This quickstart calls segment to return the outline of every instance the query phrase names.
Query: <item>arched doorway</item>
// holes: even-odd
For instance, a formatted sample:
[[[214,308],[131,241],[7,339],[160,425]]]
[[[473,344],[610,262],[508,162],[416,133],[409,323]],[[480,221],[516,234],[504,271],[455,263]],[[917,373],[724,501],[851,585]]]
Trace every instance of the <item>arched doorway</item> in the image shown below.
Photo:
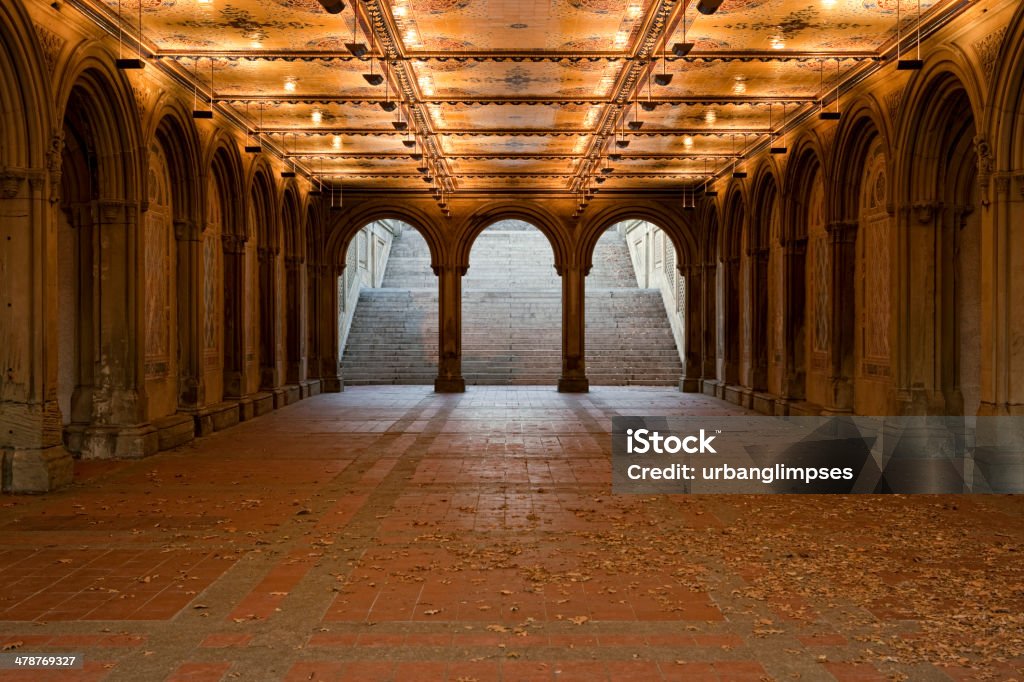
[[[554,252],[546,236],[532,224],[521,220],[498,220],[482,231],[473,242],[469,257],[469,268],[462,282],[462,369],[466,384],[483,384],[556,385],[561,372],[561,282],[554,266]]]
[[[613,225],[603,233],[596,243],[592,259],[592,268],[586,282],[586,357],[587,375],[591,385],[636,385],[677,386],[683,373],[682,354],[685,344],[685,282],[678,270],[674,244],[665,232],[646,220],[628,220]]]
[[[953,75],[943,75],[928,84],[916,113],[908,157],[911,207],[907,217],[903,292],[909,314],[899,337],[905,342],[902,350],[905,367],[901,380],[912,400],[905,408],[915,414],[977,415],[980,404],[981,351],[980,346],[981,275],[980,268],[981,223],[977,175],[976,130],[971,102],[962,84]]]
[[[388,384],[432,385],[437,375],[438,335],[438,280],[431,269],[431,255],[428,243],[420,232],[410,224],[396,219],[383,219],[370,222],[358,231],[348,244],[343,275],[338,279],[338,338],[345,383],[349,385]]]

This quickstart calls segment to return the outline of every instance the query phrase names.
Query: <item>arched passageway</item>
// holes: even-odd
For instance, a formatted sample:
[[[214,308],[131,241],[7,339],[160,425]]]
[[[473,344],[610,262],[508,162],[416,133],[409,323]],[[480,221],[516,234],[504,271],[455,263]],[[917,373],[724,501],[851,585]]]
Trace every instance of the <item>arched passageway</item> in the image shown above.
[[[475,236],[469,256],[469,268],[462,282],[462,361],[463,375],[467,384],[484,384],[556,385],[560,373],[562,341],[561,283],[555,267],[554,254],[546,236],[530,223],[520,220],[498,220]]]
[[[591,385],[678,385],[683,372],[681,359],[685,336],[685,281],[678,269],[675,248],[665,232],[652,223],[642,220],[627,220],[612,226],[597,240],[592,257],[592,268],[587,277],[585,293],[587,375]]]
[[[338,281],[338,334],[344,380],[349,385],[376,384],[433,384],[437,375],[438,331],[438,279],[431,270],[431,254],[426,240],[412,225],[396,219],[385,219],[371,222],[356,233],[348,246],[343,274]]]

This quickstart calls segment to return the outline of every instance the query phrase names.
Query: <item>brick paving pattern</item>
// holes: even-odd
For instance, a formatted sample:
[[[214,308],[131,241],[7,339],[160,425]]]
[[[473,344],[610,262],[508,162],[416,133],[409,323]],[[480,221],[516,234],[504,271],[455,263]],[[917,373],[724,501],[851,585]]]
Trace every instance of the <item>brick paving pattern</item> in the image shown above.
[[[9,652],[84,652],[87,666],[81,671],[0,673],[2,680],[687,680],[929,680],[1022,679],[1024,504],[1012,497],[685,497],[615,496],[610,492],[610,419],[617,414],[740,414],[738,408],[713,399],[656,388],[599,388],[586,395],[559,394],[548,388],[473,387],[465,395],[436,395],[425,386],[360,387],[316,397],[146,461],[78,462],[76,485],[50,496],[0,498],[0,645]]]

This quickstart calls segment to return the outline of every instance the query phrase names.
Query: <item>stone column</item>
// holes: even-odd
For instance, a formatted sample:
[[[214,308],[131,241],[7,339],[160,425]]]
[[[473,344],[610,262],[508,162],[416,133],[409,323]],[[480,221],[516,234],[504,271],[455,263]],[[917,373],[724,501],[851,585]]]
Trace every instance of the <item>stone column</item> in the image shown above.
[[[306,271],[306,290],[307,294],[306,309],[307,368],[307,377],[311,380],[315,381],[320,379],[322,370],[321,366],[320,343],[320,329],[322,321],[320,314],[321,309],[319,279],[322,266],[307,262]]]
[[[202,227],[189,220],[174,220],[174,233],[176,246],[177,298],[177,320],[179,367],[178,390],[178,410],[192,413],[205,403],[202,373],[203,324],[203,298],[199,290],[203,281],[202,264]]]
[[[701,373],[702,383],[717,381],[717,308],[716,304],[717,270],[714,263],[706,263],[700,266],[702,273],[701,302],[702,332],[701,339],[701,356],[702,360]]]
[[[317,314],[319,318],[320,379],[322,392],[343,392],[344,386],[340,365],[338,321],[339,317],[338,278],[343,276],[345,265],[324,264],[320,266],[316,272],[319,308]]]
[[[42,169],[0,169],[0,480],[3,492],[26,493],[46,492],[70,484],[73,474],[73,459],[62,443],[61,416],[57,400],[57,263],[54,215],[57,208],[47,201],[46,171]]]
[[[585,280],[590,271],[577,265],[556,267],[562,281],[562,371],[558,381],[558,392],[581,393],[589,391],[589,381],[586,375],[585,348],[585,332],[586,328],[585,307]]]
[[[805,400],[806,394],[806,374],[807,370],[805,321],[806,281],[806,260],[807,238],[787,240],[782,246],[783,270],[782,310],[784,343],[783,356],[782,403]]]
[[[467,270],[466,266],[443,265],[432,268],[439,281],[439,328],[438,351],[438,375],[435,381],[435,391],[443,393],[457,393],[465,391],[465,382],[461,372],[461,281]]]
[[[769,252],[767,248],[760,247],[749,252],[750,275],[751,329],[751,389],[756,392],[767,391],[768,343],[768,309],[767,302],[769,293],[767,289],[768,283],[768,268]]]
[[[243,294],[245,287],[244,275],[245,271],[244,261],[246,238],[231,234],[223,234],[221,238],[223,251],[224,361],[224,399],[240,400],[246,393],[244,376],[245,356],[244,334],[245,324]]]
[[[825,407],[828,412],[851,413],[853,408],[854,372],[855,368],[856,292],[855,272],[856,264],[856,237],[858,224],[854,222],[834,222],[826,226],[830,241],[832,270],[830,298],[831,302],[830,337],[829,341],[830,361],[829,365],[830,401]]]
[[[286,383],[291,384],[299,384],[306,380],[305,363],[305,342],[303,332],[305,311],[302,300],[304,260],[300,257],[288,256],[285,259],[285,270],[286,304],[289,309],[285,311],[286,327]]]
[[[94,458],[145,456],[157,452],[159,445],[156,429],[146,422],[145,392],[141,391],[144,342],[139,256],[139,205],[131,202],[101,199],[93,202],[94,296],[96,316],[94,321],[95,365],[91,423],[84,433],[82,451],[83,457]]]
[[[277,365],[277,345],[276,330],[278,326],[277,291],[277,260],[278,252],[272,248],[261,246],[258,249],[259,275],[259,286],[258,291],[260,318],[259,322],[260,336],[259,342],[260,388],[265,391],[272,391],[280,386],[281,380]]]
[[[684,392],[698,392],[702,389],[700,380],[703,370],[703,321],[702,317],[704,281],[702,275],[702,265],[680,265],[678,271],[684,278],[684,359],[683,376],[680,380],[679,389]]]
[[[725,350],[723,361],[722,385],[738,385],[740,380],[741,347],[742,337],[742,321],[740,281],[740,257],[731,257],[723,260],[722,265],[724,272],[724,298],[722,303],[724,308],[723,335],[723,346]],[[723,397],[721,390],[719,397]]]

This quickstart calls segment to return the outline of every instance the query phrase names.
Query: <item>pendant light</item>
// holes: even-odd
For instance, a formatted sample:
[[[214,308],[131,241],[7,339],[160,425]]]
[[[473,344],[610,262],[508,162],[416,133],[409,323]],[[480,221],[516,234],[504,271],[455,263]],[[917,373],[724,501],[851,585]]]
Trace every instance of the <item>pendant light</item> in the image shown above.
[[[820,104],[819,120],[840,120],[841,116],[839,109],[839,94],[840,82],[839,77],[840,59],[836,57],[836,81],[835,106],[835,110],[826,110],[824,99],[824,83],[823,78],[824,60],[822,60],[820,69],[821,73],[821,84],[822,98]]]
[[[353,0],[353,33],[352,42],[344,44],[346,48],[355,58],[361,58],[367,54],[367,47],[364,43],[357,41],[358,15],[358,5],[356,0]]]
[[[294,159],[288,154],[287,136],[283,136],[282,139],[283,154],[288,165],[287,169],[280,172],[281,177],[285,179],[293,178],[296,176]]]
[[[115,67],[120,70],[137,70],[145,68],[145,63],[142,58],[143,24],[142,14],[143,10],[142,4],[142,0],[139,0],[138,25],[138,57],[126,58],[122,57],[123,49],[123,24],[121,18],[121,2],[118,0],[117,10],[118,18],[118,57],[115,61]]]
[[[259,104],[259,124],[252,144],[247,143],[244,149],[246,153],[252,153],[257,154],[262,151],[261,138],[263,127],[263,112],[264,104],[261,100]]]
[[[770,154],[784,154],[788,151],[786,150],[784,137],[778,142],[782,143],[777,146],[775,142],[776,135],[773,130],[772,110],[773,106],[770,102],[769,107],[770,122],[769,120],[770,150]],[[782,121],[780,124],[780,128],[785,124],[785,104],[783,101],[782,106],[783,106]]]
[[[638,103],[639,91],[637,91],[634,101],[634,116],[632,121],[627,124],[631,131],[639,131],[643,125],[643,121],[639,120],[638,113],[639,107]]]
[[[198,70],[199,58],[197,57],[195,65],[194,100],[192,115],[193,119],[213,119],[213,113],[212,109],[214,93],[214,64],[213,57],[209,58],[210,66],[210,110],[199,109],[198,94],[198,87],[199,79]]]
[[[900,9],[901,1],[897,0],[897,70],[905,71],[910,70],[921,70],[923,67],[923,61],[921,57],[921,47],[920,43],[921,35],[921,1],[917,0],[916,45],[916,58],[912,59],[905,59],[901,58],[901,44]]]
[[[687,41],[687,26],[686,22],[685,5],[684,7],[682,18],[683,36],[683,42],[674,44],[672,50],[676,57],[683,58],[687,56],[692,50],[696,44]]]
[[[384,79],[382,75],[374,73],[374,59],[372,54],[369,59],[370,67],[370,72],[363,75],[364,80],[370,85],[376,87],[383,83]],[[371,25],[370,36],[370,51],[372,52],[374,48],[374,33]]]
[[[651,93],[651,78],[648,77],[646,80],[647,88],[647,99],[640,105],[643,110],[647,112],[654,112],[658,104],[652,100]]]
[[[666,86],[670,84],[673,78],[673,74],[669,74],[667,71],[667,58],[663,55],[662,60],[663,69],[661,74],[655,74],[653,78],[654,82],[660,86]],[[667,42],[667,35],[666,40]]]
[[[393,112],[398,106],[396,102],[390,100],[389,94],[390,92],[390,83],[387,77],[387,63],[385,60],[383,69],[384,71],[385,99],[384,101],[378,103],[381,109],[386,112]]]
[[[748,174],[745,170],[741,170],[738,165],[738,161],[742,154],[736,156],[735,141],[735,133],[732,137],[733,144],[734,162],[732,176],[735,179],[742,179],[746,178]],[[746,148],[746,134],[744,134],[743,148]]]

